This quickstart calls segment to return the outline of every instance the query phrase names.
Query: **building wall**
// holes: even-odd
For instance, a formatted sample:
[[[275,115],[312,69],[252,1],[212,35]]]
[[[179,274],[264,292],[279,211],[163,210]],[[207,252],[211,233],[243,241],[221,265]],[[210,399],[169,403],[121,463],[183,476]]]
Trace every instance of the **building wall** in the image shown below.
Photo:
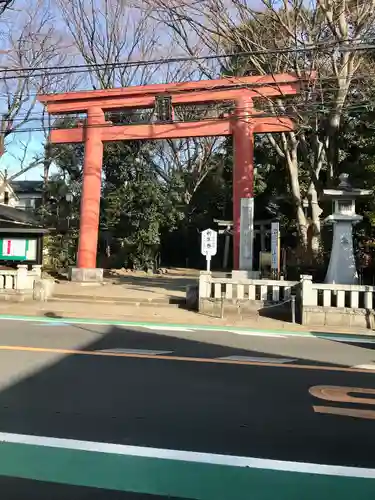
[[[42,200],[42,194],[38,192],[35,193],[31,192],[21,192],[17,194],[13,189],[11,185],[8,184],[4,191],[2,188],[4,184],[4,179],[0,174],[0,203],[16,208],[29,210],[33,210],[39,206]]]
[[[18,202],[16,208],[23,209],[33,209],[37,208],[40,204],[42,199],[42,195],[37,194],[21,193],[18,196]]]
[[[13,207],[17,207],[18,202],[18,198],[15,194],[11,187],[8,185],[5,189],[5,190],[2,189],[4,185],[4,181],[2,177],[0,177],[0,203],[9,205],[9,206]]]

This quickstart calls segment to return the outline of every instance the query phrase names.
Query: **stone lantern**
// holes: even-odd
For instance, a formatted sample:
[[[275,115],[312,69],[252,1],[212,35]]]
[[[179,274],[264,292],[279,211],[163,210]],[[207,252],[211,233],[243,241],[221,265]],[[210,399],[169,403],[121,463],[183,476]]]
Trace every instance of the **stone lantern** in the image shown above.
[[[353,240],[352,229],[354,225],[361,221],[363,217],[355,213],[355,203],[356,199],[371,196],[372,190],[357,189],[353,188],[348,181],[349,175],[344,173],[339,176],[340,183],[337,189],[327,189],[323,190],[324,198],[333,200],[333,214],[324,219],[324,223],[333,225],[333,241],[329,264],[325,280],[326,283],[351,284],[358,284],[358,275],[355,262],[353,247]]]

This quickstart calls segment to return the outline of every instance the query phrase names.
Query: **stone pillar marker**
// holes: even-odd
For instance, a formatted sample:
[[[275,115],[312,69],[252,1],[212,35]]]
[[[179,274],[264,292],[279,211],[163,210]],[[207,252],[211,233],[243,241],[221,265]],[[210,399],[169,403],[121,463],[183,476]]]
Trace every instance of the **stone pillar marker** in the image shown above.
[[[346,173],[339,175],[340,183],[337,189],[327,189],[323,190],[324,197],[333,201],[334,207],[333,214],[324,219],[324,223],[333,225],[333,239],[330,260],[325,280],[326,283],[332,283],[352,285],[358,283],[358,275],[354,256],[352,227],[364,218],[355,212],[355,199],[367,197],[372,195],[372,191],[370,190],[352,188],[349,182],[349,175]]]

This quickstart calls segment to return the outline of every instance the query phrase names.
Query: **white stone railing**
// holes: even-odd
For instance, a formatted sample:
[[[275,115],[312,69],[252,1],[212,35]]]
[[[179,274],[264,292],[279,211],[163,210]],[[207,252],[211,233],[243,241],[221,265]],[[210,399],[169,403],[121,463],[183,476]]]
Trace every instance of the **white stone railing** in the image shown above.
[[[217,313],[219,302],[222,309],[229,310],[236,306],[242,311],[259,309],[272,304],[281,304],[291,301],[293,321],[295,316],[305,325],[315,325],[375,328],[375,286],[346,285],[334,284],[321,284],[313,283],[311,276],[301,276],[301,281],[219,278],[214,278],[211,273],[202,272],[199,281],[199,308],[200,312]],[[292,296],[296,297],[295,303],[291,300]]]
[[[0,290],[12,290],[16,289],[17,285],[17,270],[0,270]]]
[[[200,276],[199,285],[199,299],[207,299],[215,301],[224,299],[230,301],[247,301],[280,302],[287,301],[291,298],[293,290],[299,286],[299,282],[295,281],[273,280],[249,279],[217,278],[212,277],[211,273],[202,272]]]
[[[370,310],[374,309],[375,290],[375,286],[358,285],[324,284],[312,283],[312,276],[301,276],[301,280],[303,301],[303,306],[322,307],[351,308],[349,309],[365,309]]]
[[[13,269],[8,269],[0,270],[0,290],[6,291],[9,290],[32,290],[34,286],[34,282],[41,278],[41,266],[33,266],[29,272],[27,265],[18,265],[17,270]]]

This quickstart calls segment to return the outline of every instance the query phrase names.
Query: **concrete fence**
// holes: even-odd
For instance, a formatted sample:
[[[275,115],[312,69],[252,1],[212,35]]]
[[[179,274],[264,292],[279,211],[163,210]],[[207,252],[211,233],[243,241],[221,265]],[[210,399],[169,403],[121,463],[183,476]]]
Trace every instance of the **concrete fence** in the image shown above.
[[[18,271],[16,270],[0,270],[0,290],[12,290],[16,289],[17,285],[17,277]]]
[[[340,326],[351,327],[349,326],[373,328],[373,314],[375,302],[375,287],[371,286],[355,285],[325,284],[321,284],[313,283],[311,276],[301,276],[302,323],[306,325]]]
[[[293,295],[296,299],[297,310],[299,319],[303,325],[359,327],[373,328],[373,313],[375,306],[375,287],[369,286],[329,284],[321,284],[313,283],[311,276],[303,275],[299,281],[216,278],[207,272],[202,272],[199,281],[199,308],[200,312],[218,315],[220,308],[228,312],[232,309],[244,311],[256,311],[268,306],[287,304]]]
[[[18,265],[16,270],[14,269],[6,269],[0,270],[0,293],[2,298],[6,300],[12,300],[13,298],[17,298],[17,300],[23,300],[28,297],[32,298],[34,293],[36,283],[43,281],[42,276],[41,265],[34,265],[30,271],[27,265]]]
[[[248,310],[259,310],[267,303],[277,304],[290,301],[292,295],[296,294],[296,287],[300,287],[300,282],[296,281],[272,280],[250,279],[214,278],[210,272],[202,272],[200,276],[199,285],[199,310],[202,312],[213,312],[224,301],[225,310],[237,308],[241,308],[241,311]]]

